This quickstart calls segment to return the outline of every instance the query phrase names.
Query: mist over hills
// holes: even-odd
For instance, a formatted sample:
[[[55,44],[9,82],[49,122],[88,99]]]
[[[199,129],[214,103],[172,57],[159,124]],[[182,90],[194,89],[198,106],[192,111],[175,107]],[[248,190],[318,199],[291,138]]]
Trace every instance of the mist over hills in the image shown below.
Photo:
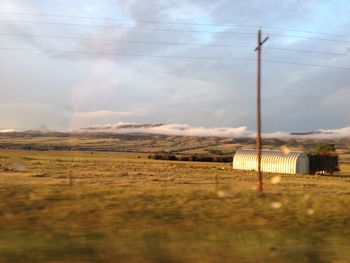
[[[233,128],[235,127],[196,127],[184,124],[147,124],[125,123],[119,122],[119,123],[103,125],[99,125],[73,130],[71,132],[80,133],[88,132],[99,133],[116,133],[120,134],[127,133],[136,133],[155,134],[172,135],[187,136],[210,137],[222,137],[251,138],[255,136],[255,132],[247,129],[248,128],[244,126]],[[262,136],[266,138],[294,138],[317,139],[343,139],[350,138],[350,127],[344,127],[346,128],[334,129],[322,129],[314,131],[304,132],[279,132],[263,133]]]
[[[22,132],[33,134],[38,133],[64,133],[83,134],[87,133],[92,134],[105,133],[118,134],[152,134],[178,136],[209,137],[236,138],[255,138],[255,131],[249,130],[245,126],[237,127],[197,127],[184,124],[163,124],[159,123],[151,124],[144,124],[119,122],[114,124],[98,125],[65,131],[43,130],[18,131],[13,129],[4,129],[0,130],[0,133],[5,134],[5,133]],[[333,129],[322,129],[314,131],[302,132],[276,132],[264,133],[261,135],[265,138],[290,139],[296,139],[300,138],[307,139],[350,139],[350,127],[343,127],[345,128]]]

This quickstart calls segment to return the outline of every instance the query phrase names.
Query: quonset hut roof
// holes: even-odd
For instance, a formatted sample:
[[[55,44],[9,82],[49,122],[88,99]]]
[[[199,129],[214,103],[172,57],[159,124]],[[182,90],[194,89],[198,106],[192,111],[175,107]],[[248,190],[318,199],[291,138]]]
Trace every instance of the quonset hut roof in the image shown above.
[[[266,150],[262,150],[261,155],[261,171],[265,172],[294,174],[297,173],[309,173],[309,163],[308,156],[304,152],[298,151],[293,151],[286,153],[280,151]],[[233,161],[233,169],[246,170],[257,170],[257,154],[256,150],[238,150],[234,156]]]

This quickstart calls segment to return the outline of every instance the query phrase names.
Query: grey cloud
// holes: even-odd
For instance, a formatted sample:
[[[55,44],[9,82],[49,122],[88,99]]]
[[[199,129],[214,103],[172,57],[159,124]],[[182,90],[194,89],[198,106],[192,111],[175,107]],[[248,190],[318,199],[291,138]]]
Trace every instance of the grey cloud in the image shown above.
[[[229,60],[216,61],[92,55],[82,54],[48,53],[38,65],[47,65],[54,73],[58,65],[69,67],[70,74],[76,74],[75,82],[64,80],[64,69],[59,70],[62,77],[42,77],[47,82],[52,84],[52,94],[42,98],[48,100],[56,99],[55,93],[64,87],[66,96],[76,111],[91,112],[105,110],[126,112],[136,109],[148,109],[148,116],[132,116],[131,121],[144,122],[181,122],[199,126],[246,126],[251,130],[255,124],[255,84],[256,66],[254,61],[248,62]],[[48,9],[52,13],[107,17],[119,17],[136,22],[129,25],[141,28],[189,28],[199,30],[222,30],[255,33],[256,28],[247,28],[154,24],[137,22],[141,20],[171,20],[204,23],[224,23],[286,27],[304,30],[323,31],[350,35],[349,22],[345,15],[350,6],[346,3],[322,1],[189,1],[148,1],[142,4],[138,1],[66,1],[54,2]],[[349,118],[338,115],[343,108],[344,98],[350,95],[345,91],[349,80],[349,72],[263,62],[263,107],[265,131],[318,129],[327,126],[340,127],[349,125]],[[10,40],[5,44],[22,44],[41,49],[51,48],[77,50],[100,53],[116,53],[157,55],[238,58],[255,58],[254,48],[224,48],[116,43],[90,40],[72,40],[46,39],[27,37],[20,41]],[[97,28],[27,26],[22,27],[6,25],[3,30],[20,33],[78,36],[89,38],[108,38],[137,41],[200,43],[219,43],[255,46],[255,36],[240,36],[224,33],[201,34],[197,33],[107,29]],[[271,35],[263,54],[263,58],[335,66],[349,66],[347,56],[335,56],[268,50],[269,46],[301,49],[314,49],[332,52],[344,52],[350,48],[348,43],[327,42],[314,40],[290,39]],[[109,21],[49,18],[53,21],[62,21],[114,25],[121,24]],[[26,9],[44,13],[45,1],[37,1]],[[28,87],[33,90],[32,94],[23,94],[22,99],[35,96],[42,97],[35,85],[28,83]],[[263,28],[265,34],[284,33],[277,30]],[[315,36],[319,35],[294,32],[287,32],[291,35]],[[67,99],[59,98],[57,104],[67,105]],[[4,96],[2,100],[13,101],[15,96]],[[20,80],[11,80],[14,87]],[[42,16],[36,20],[47,21]],[[326,8],[330,10],[330,14],[325,12]]]

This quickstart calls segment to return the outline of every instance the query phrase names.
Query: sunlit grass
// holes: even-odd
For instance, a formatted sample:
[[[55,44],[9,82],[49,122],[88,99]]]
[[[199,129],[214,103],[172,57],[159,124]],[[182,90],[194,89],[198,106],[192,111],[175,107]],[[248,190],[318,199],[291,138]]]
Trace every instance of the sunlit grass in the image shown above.
[[[350,262],[350,215],[348,211],[350,206],[350,177],[346,175],[350,164],[342,164],[343,173],[339,177],[298,175],[279,175],[265,174],[265,194],[259,194],[255,191],[256,177],[255,173],[232,171],[229,164],[155,161],[138,154],[2,151],[0,161],[0,262],[267,262]],[[21,170],[11,166],[14,161],[21,164]],[[68,185],[68,175],[73,177],[73,186]]]

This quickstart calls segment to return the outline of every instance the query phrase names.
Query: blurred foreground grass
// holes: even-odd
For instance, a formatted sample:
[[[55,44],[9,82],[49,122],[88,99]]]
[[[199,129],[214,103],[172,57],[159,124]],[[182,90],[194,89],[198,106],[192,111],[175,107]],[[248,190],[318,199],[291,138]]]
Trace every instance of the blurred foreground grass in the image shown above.
[[[255,193],[255,173],[232,171],[230,164],[155,161],[136,154],[104,153],[2,151],[0,158],[0,262],[291,262],[350,262],[350,187],[349,164],[342,163],[345,173],[330,177],[324,176],[320,177],[301,175],[281,175],[281,181],[273,185],[270,180],[276,175],[265,175],[265,194]],[[69,185],[68,177],[72,178],[73,186]]]

